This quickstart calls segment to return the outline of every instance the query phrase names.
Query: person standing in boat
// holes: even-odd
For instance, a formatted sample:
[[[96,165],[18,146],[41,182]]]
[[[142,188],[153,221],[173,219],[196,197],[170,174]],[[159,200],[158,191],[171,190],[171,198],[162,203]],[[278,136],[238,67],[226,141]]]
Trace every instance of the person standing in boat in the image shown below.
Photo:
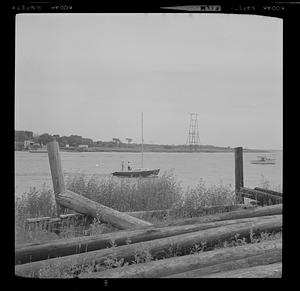
[[[128,171],[131,171],[131,168],[132,170],[129,160],[128,163],[128,167],[127,165]]]
[[[122,172],[124,172],[125,166],[124,167],[124,162],[123,160],[121,166]]]

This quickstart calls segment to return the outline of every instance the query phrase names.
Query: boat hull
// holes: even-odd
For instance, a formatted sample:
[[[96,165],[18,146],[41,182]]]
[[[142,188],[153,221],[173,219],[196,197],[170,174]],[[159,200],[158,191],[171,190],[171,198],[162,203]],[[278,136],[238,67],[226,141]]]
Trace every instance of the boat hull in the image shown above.
[[[113,176],[124,177],[140,177],[155,176],[159,174],[160,169],[154,169],[152,170],[134,171],[125,171],[113,172],[112,174]]]
[[[252,161],[251,164],[275,164],[275,162],[268,161],[268,162],[253,161]]]

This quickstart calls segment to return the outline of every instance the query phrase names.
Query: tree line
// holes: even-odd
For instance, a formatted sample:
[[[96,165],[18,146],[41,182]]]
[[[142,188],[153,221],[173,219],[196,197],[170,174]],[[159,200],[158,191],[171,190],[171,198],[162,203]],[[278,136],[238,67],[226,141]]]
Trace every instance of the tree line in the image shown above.
[[[45,145],[49,142],[55,140],[59,143],[60,147],[66,147],[67,144],[71,147],[77,147],[80,145],[87,145],[90,147],[108,146],[109,147],[124,144],[119,138],[112,138],[112,141],[94,141],[89,138],[85,138],[79,135],[61,136],[58,134],[51,135],[47,133],[39,134],[41,135],[36,135],[31,131],[15,131],[15,142],[20,142],[24,143],[25,139],[39,144],[40,146]],[[130,144],[133,140],[130,138],[126,138],[127,144]]]

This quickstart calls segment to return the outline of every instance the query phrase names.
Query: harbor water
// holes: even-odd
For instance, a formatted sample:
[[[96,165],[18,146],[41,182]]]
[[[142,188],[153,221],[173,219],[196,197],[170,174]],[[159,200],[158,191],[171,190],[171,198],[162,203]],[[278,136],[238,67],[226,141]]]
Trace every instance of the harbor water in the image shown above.
[[[147,168],[160,168],[159,176],[166,172],[172,171],[185,190],[188,187],[194,187],[202,179],[207,186],[221,184],[234,186],[234,153],[163,153],[145,152],[143,158],[143,166]],[[137,153],[111,152],[61,152],[61,161],[65,177],[78,173],[82,173],[88,176],[93,175],[99,176],[99,179],[111,176],[112,172],[120,170],[122,161],[126,164],[129,160],[133,167],[141,167],[141,155]],[[50,168],[47,153],[34,153],[15,151],[15,195],[19,195],[30,190],[31,187],[42,188],[44,184],[48,187],[52,188],[52,184]],[[264,181],[268,181],[272,187],[282,187],[282,151],[274,151],[266,154],[268,156],[276,159],[276,165],[269,164],[263,165],[250,163],[251,160],[255,160],[259,155],[265,155],[262,153],[243,153],[244,177],[244,187],[255,187],[260,185]],[[115,176],[114,179],[121,179]]]

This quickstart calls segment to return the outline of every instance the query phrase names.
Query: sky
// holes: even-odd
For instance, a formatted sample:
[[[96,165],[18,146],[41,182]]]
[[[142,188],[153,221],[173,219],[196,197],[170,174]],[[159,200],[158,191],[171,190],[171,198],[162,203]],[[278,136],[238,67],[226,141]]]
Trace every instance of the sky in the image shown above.
[[[128,137],[137,143],[141,143],[141,111],[143,115],[144,143],[171,144],[186,144],[190,123],[190,113],[197,113],[200,143],[212,145],[264,149],[282,149],[283,118],[282,113],[282,53],[283,39],[281,19],[254,15],[196,14],[20,14],[16,19],[15,130],[31,130],[39,134],[44,133],[66,135],[76,134],[95,140],[108,141],[119,137],[123,142]]]

